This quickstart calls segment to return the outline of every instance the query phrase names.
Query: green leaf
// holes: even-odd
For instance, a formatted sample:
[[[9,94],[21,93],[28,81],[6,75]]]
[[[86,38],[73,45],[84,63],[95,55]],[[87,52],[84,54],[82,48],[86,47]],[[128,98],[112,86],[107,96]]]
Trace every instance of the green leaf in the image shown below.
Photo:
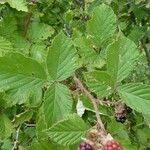
[[[42,102],[43,97],[43,93],[42,88],[38,87],[40,88],[38,88],[34,90],[33,89],[31,93],[30,91],[29,101],[29,105],[28,103],[29,107],[35,107],[39,106]]]
[[[14,37],[14,34],[17,30],[17,22],[15,17],[13,13],[8,13],[3,19],[2,21],[1,19],[0,26],[0,32],[1,36],[8,38],[12,37],[13,35]]]
[[[113,35],[116,29],[116,17],[112,9],[107,5],[103,4],[99,6],[94,9],[93,12],[92,17],[90,21],[88,21],[87,26],[87,30],[88,32],[92,37],[95,43],[98,47],[100,47],[104,46]]]
[[[41,140],[48,139],[48,137],[46,133],[42,131],[45,131],[43,130],[47,129],[47,125],[44,119],[45,119],[43,114],[38,114],[39,117],[36,123],[36,132],[37,138]]]
[[[4,98],[4,93],[0,93],[0,110],[1,112],[5,109],[6,105],[6,100]]]
[[[93,44],[91,40],[85,37],[79,37],[81,38],[76,38],[74,41],[75,46],[79,48],[79,55],[81,55],[81,56],[84,61],[84,63],[88,63],[90,62],[92,63],[96,58],[98,54],[99,53],[95,53],[97,52],[93,49]]]
[[[146,28],[144,27],[135,26],[131,31],[129,35],[128,34],[128,38],[132,40],[133,41],[138,44],[139,41],[142,37],[146,31]]]
[[[71,116],[67,119],[59,122],[51,127],[47,132],[51,139],[59,144],[66,145],[71,145],[75,143],[76,143],[81,140],[82,137],[84,137],[87,130],[87,127],[83,120],[78,116],[77,115],[73,115]]]
[[[18,52],[22,53],[26,55],[30,54],[29,53],[30,47],[31,47],[31,43],[24,37],[20,34],[19,34],[16,32],[12,34],[10,40],[13,45],[15,51]]]
[[[148,126],[150,129],[150,114],[143,114],[144,120],[145,122]]]
[[[130,150],[128,149],[132,150],[135,150],[135,146],[134,148],[130,141],[127,131],[125,129],[124,125],[120,123],[117,123],[116,120],[112,119],[111,122],[108,122],[108,126],[107,128],[109,133],[110,131],[111,135],[123,145],[123,149],[126,150]]]
[[[146,144],[148,140],[146,134],[149,133],[150,133],[150,128],[149,130],[148,128],[149,131],[145,132],[144,133],[143,129],[138,129],[137,131],[137,135],[140,142],[141,143]]]
[[[13,47],[11,42],[6,39],[2,37],[0,37],[0,56],[3,56],[5,53],[10,52],[13,50]]]
[[[39,150],[37,149],[42,150],[64,150],[60,148],[61,146],[54,145],[53,143],[50,143],[50,141],[40,141],[38,142],[34,142],[31,144],[32,145],[28,147],[27,150]]]
[[[1,147],[2,150],[8,150],[9,148],[9,150],[13,148],[12,143],[13,142],[9,139],[5,139],[4,138],[3,143]]]
[[[75,70],[76,68],[76,51],[73,46],[71,40],[67,37],[61,32],[61,33],[56,36],[54,40],[50,49],[49,50],[47,58],[47,63],[48,69],[50,76],[53,80],[61,81],[71,76]]]
[[[2,4],[6,3],[10,3],[8,4],[13,8],[17,9],[19,11],[23,11],[27,12],[28,10],[26,3],[26,1],[24,0],[2,0],[0,3]]]
[[[26,121],[27,121],[32,117],[33,113],[31,110],[28,110],[15,116],[14,120],[12,122],[16,127],[25,122]]]
[[[22,87],[9,90],[5,91],[4,99],[6,100],[7,104],[7,105],[5,106],[10,107],[13,105],[17,104],[21,104],[26,103],[26,105],[30,107],[34,107],[38,105],[39,103],[40,105],[41,99],[41,94],[40,88],[43,86],[44,82],[44,81],[42,82],[41,80],[41,85],[40,83],[38,88],[38,85],[30,85],[32,86],[32,91],[30,87],[28,88],[25,87],[26,85],[22,85]],[[28,86],[31,84],[27,83],[27,86]],[[36,95],[34,95],[38,92],[40,92]]]
[[[46,24],[34,21],[34,23],[33,21],[29,27],[27,35],[29,39],[33,42],[35,42],[47,39],[49,37],[54,33],[54,29],[50,26]]]
[[[10,136],[13,130],[13,126],[12,126],[11,122],[7,116],[3,114],[0,114],[0,139],[7,138]]]
[[[116,82],[120,82],[128,76],[134,68],[137,57],[138,59],[139,54],[138,50],[135,44],[130,40],[125,37],[119,37],[118,39],[107,47],[107,69],[108,73],[112,76],[112,79],[115,85]]]
[[[39,0],[39,2],[44,3],[50,4],[55,0]]]
[[[150,114],[149,107],[150,109],[150,87],[146,85],[140,84],[136,84],[132,83],[134,84],[129,84],[123,85],[120,87],[119,87],[118,91],[120,96],[125,103],[133,109],[135,109],[135,110],[144,114]]]
[[[90,75],[94,78],[100,83],[106,84],[107,85],[111,85],[111,77],[107,72],[103,71],[93,71],[89,73],[91,74]]]
[[[114,136],[123,140],[127,140],[129,143],[128,139],[129,141],[129,137],[127,133],[124,128],[123,124],[119,123],[118,123],[114,120],[112,118],[111,122],[108,123],[108,130],[112,135],[113,136]]]
[[[78,46],[78,54],[80,55],[82,62],[84,65],[88,65],[88,67],[92,67],[90,66],[100,68],[104,65],[104,61],[101,55],[101,53],[99,53],[99,49],[96,49],[96,48],[93,42],[90,38],[86,37],[88,38],[84,37],[79,37],[81,38],[77,38],[74,40],[74,44],[77,48]]]
[[[33,44],[31,47],[31,56],[40,63],[45,63],[46,59],[47,49],[45,44],[43,43],[35,43],[37,44]]]
[[[45,95],[44,107],[44,111],[45,119],[47,123],[48,126],[50,126],[57,122],[58,121],[62,119],[71,112],[73,100],[72,100],[69,89],[64,85],[57,83],[55,85],[55,83],[50,86]]]
[[[79,98],[82,102],[84,107],[85,107],[86,110],[90,110],[93,111],[94,109],[92,104],[88,97],[84,94],[81,94]]]
[[[90,72],[85,74],[86,81],[86,85],[88,86],[90,90],[96,94],[97,94],[98,97],[106,96],[110,94],[111,92],[111,77],[107,72],[101,71],[92,71]]]
[[[44,84],[47,77],[46,78],[46,74],[44,70],[39,63],[34,60],[27,58],[22,55],[18,53],[9,53],[3,57],[0,58],[0,91],[6,91],[6,93],[11,94],[11,97],[14,93],[18,93],[16,94],[17,96],[15,100],[15,96],[14,99],[9,103],[13,104],[20,103],[24,102],[25,96],[27,92],[28,96],[31,91],[40,87]],[[18,100],[17,98],[18,96],[19,98]]]
[[[84,107],[87,111],[91,111],[91,112],[95,113],[95,111],[91,102],[89,98],[84,94],[82,94],[82,96],[81,94],[79,98],[82,102]],[[108,107],[105,105],[99,105],[98,107],[100,115],[110,117],[110,116],[112,113],[110,108],[108,111]],[[93,121],[92,122],[96,119],[92,117],[94,116],[88,118],[91,118],[89,120]]]

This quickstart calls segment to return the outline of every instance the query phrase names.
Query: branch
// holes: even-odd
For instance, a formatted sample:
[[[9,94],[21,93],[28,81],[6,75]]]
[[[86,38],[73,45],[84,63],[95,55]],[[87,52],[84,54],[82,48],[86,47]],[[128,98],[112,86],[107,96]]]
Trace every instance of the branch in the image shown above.
[[[21,126],[19,126],[16,131],[16,137],[14,143],[14,145],[12,149],[13,150],[17,149],[18,142],[20,129]]]
[[[90,99],[93,105],[95,112],[98,125],[103,132],[106,133],[106,131],[103,123],[101,119],[97,105],[97,99],[87,90],[79,79],[75,76],[74,75],[74,80],[75,82],[82,92],[84,92],[86,96]]]

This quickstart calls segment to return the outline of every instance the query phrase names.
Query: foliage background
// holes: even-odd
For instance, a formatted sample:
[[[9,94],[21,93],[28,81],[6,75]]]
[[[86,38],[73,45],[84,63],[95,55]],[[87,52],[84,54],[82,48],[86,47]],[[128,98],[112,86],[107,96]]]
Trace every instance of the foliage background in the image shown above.
[[[0,0],[0,86],[0,149],[5,150],[14,150],[16,145],[19,150],[34,150],[38,149],[45,150],[55,149],[62,150],[73,150],[89,128],[95,124],[95,117],[93,108],[87,97],[83,94],[75,91],[75,84],[72,78],[74,71],[82,79],[93,94],[104,99],[108,99],[112,102],[122,99],[126,99],[125,103],[133,109],[132,113],[128,114],[126,124],[117,123],[114,118],[114,107],[109,105],[100,105],[100,109],[101,115],[108,132],[109,132],[123,144],[125,150],[145,150],[150,149],[150,113],[149,109],[150,103],[150,87],[143,84],[150,84],[149,76],[150,72],[150,2],[147,0],[36,0]],[[135,83],[135,85],[130,84],[119,88],[120,97],[116,94],[110,94],[108,86],[98,77],[108,76],[107,81],[112,87],[119,86],[126,83]],[[117,50],[117,45],[121,45],[123,50],[128,52],[118,55],[115,51],[112,53],[114,46]],[[120,65],[120,78],[116,73],[113,68]],[[96,18],[92,18],[93,11],[101,17],[100,23]],[[106,69],[107,65],[112,78],[109,80],[109,75],[105,72],[97,73]],[[76,107],[78,100],[83,102],[84,107],[79,105],[80,109]],[[118,65],[115,59],[121,55],[121,60]],[[75,113],[82,114],[82,119],[76,115],[67,115]],[[133,66],[135,57],[139,57],[138,62]],[[125,74],[121,74],[122,72],[121,67],[126,63],[124,67]],[[110,45],[117,38],[122,40]],[[108,15],[108,22],[101,24],[105,19]],[[106,61],[106,48],[109,62]],[[96,11],[97,6],[102,7]],[[130,93],[128,97],[124,93]],[[142,85],[136,84],[141,81]],[[139,47],[136,49],[135,43]],[[71,131],[75,131],[75,136]],[[72,137],[77,137],[71,140]],[[113,23],[117,20],[115,25]],[[123,37],[124,34],[127,38]],[[58,122],[56,126],[54,124]]]

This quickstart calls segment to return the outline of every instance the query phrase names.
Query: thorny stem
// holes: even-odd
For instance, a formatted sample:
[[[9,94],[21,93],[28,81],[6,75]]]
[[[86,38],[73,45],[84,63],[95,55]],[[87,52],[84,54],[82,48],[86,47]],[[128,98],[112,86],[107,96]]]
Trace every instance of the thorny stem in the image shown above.
[[[82,92],[84,92],[86,96],[90,99],[93,105],[95,112],[97,121],[99,128],[104,132],[102,133],[106,134],[106,131],[103,123],[101,119],[97,105],[97,99],[87,90],[79,79],[75,76],[74,75],[74,80],[75,82]]]
[[[14,145],[12,149],[13,150],[17,149],[18,142],[20,129],[21,126],[19,126],[16,131],[16,137],[14,143]]]

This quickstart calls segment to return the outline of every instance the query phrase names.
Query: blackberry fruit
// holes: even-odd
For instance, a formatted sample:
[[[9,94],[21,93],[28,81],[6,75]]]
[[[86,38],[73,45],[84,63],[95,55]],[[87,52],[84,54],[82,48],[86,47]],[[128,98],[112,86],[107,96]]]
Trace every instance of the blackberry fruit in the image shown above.
[[[125,123],[126,119],[126,117],[124,116],[119,116],[121,117],[116,117],[116,121],[118,122]]]
[[[109,142],[108,140],[104,146],[103,150],[123,150],[122,145],[118,142],[114,140],[109,140]]]
[[[87,142],[84,142],[80,143],[80,144],[77,149],[78,150],[93,150],[92,146],[88,143]]]
[[[126,109],[127,113],[131,113],[132,112],[132,108],[131,108],[127,106]]]
[[[125,122],[127,118],[126,119],[126,114],[122,113],[116,113],[115,116],[117,122],[125,123],[123,122]]]

